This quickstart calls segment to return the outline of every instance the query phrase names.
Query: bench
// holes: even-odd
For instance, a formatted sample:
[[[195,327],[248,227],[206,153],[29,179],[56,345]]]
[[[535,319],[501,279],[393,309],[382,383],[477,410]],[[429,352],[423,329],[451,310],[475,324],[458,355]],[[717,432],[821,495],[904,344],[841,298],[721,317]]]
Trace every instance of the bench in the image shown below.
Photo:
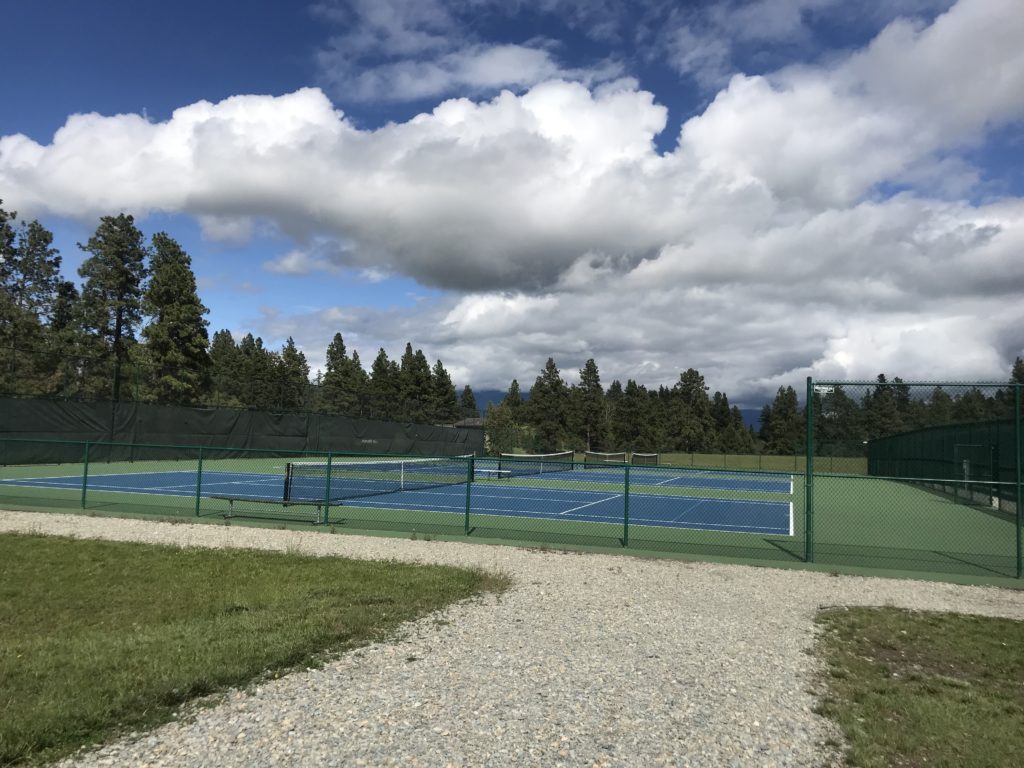
[[[273,499],[261,497],[234,495],[211,495],[206,498],[228,501],[228,511],[225,518],[235,517],[234,502],[241,502],[259,503],[277,505],[282,507],[297,506],[308,506],[316,508],[316,518],[313,522],[317,524],[321,522],[322,517],[321,512],[324,505],[322,500],[310,501],[298,500],[294,501]],[[238,517],[246,517],[246,514],[239,514]]]

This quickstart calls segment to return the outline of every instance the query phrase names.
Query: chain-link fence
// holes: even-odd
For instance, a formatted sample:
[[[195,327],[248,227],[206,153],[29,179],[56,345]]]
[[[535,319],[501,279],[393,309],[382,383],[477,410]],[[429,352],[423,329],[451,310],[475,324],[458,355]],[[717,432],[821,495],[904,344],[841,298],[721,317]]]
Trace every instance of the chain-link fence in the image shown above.
[[[367,530],[387,530],[539,543],[604,546],[793,561],[802,557],[801,477],[786,472],[726,471],[660,465],[650,453],[631,461],[578,462],[571,453],[557,456],[423,457],[128,444],[0,439],[0,508],[82,509],[96,513],[259,519]]]
[[[1021,518],[1018,502],[1021,486],[1021,385],[922,383],[878,380],[873,382],[807,382],[808,466],[805,500],[807,540],[805,558],[819,563],[985,576],[1021,576]],[[840,476],[822,468],[823,457],[859,453],[867,463],[865,473]]]
[[[922,385],[899,382],[808,382],[806,452],[794,469],[736,468],[666,465],[677,457],[646,453],[471,456],[403,456],[336,452],[0,438],[0,507],[20,509],[81,509],[98,513],[269,520],[353,530],[377,530],[542,544],[608,547],[793,563],[997,577],[1021,577],[1021,393],[1019,385]]]

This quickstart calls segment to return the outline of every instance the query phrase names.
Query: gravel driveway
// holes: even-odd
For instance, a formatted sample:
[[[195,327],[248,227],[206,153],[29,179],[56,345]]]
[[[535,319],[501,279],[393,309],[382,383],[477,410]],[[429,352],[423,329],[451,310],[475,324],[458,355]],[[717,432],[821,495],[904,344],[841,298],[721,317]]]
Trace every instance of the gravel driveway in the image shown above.
[[[318,670],[298,672],[248,691],[233,691],[219,704],[188,719],[103,748],[60,765],[241,766],[303,765],[628,766],[802,766],[834,764],[837,756],[825,744],[837,731],[812,711],[814,614],[822,605],[888,605],[1024,618],[1024,592],[990,588],[621,556],[566,553],[458,543],[0,511],[0,531],[22,531],[189,546],[261,548],[353,557],[476,566],[511,574],[515,583],[507,593],[460,603],[411,625],[401,641],[357,650]]]

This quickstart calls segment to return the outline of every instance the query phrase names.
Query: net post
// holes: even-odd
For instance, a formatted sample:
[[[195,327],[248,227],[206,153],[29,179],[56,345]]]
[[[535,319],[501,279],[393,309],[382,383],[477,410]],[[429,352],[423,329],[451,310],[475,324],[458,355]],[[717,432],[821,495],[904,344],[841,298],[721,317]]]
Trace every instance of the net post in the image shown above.
[[[813,543],[813,528],[814,518],[813,503],[814,499],[813,484],[814,424],[813,379],[809,375],[806,381],[806,441],[805,484],[805,537],[804,556],[805,562],[812,563],[814,558]]]
[[[332,453],[328,451],[327,458],[323,510],[323,515],[322,524],[327,526],[329,519],[329,510],[331,486]]]
[[[471,486],[474,479],[475,469],[475,457],[470,455],[467,459],[467,477],[465,502],[464,531],[465,535],[469,536],[471,532],[470,523],[471,497]]]
[[[84,446],[83,463],[82,492],[81,490],[81,508],[86,509],[86,504],[88,477],[90,446],[89,441],[86,441]]]
[[[196,481],[195,504],[194,517],[200,517],[201,490],[202,484],[203,450],[200,446],[198,450],[197,474]]]
[[[1016,578],[1024,578],[1024,496],[1021,491],[1024,486],[1024,478],[1022,478],[1022,452],[1024,452],[1024,435],[1022,435],[1022,386],[1019,382],[1015,387],[1014,401],[1015,455],[1016,513]]]
[[[622,543],[624,548],[629,546],[629,499],[630,495],[629,480],[630,467],[626,463],[624,471],[624,513],[623,522],[624,526]]]

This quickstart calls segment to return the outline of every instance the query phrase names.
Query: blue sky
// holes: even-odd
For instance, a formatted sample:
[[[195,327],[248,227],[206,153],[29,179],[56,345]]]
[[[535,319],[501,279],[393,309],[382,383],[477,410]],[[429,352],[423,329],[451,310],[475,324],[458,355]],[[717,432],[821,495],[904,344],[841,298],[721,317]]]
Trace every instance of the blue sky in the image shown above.
[[[710,386],[751,404],[804,376],[1005,379],[1014,356],[1023,354],[1024,140],[1024,26],[1015,0],[906,0],[850,4],[836,0],[731,0],[719,3],[443,0],[173,3],[42,0],[5,6],[4,107],[0,112],[0,200],[25,217],[38,218],[55,233],[70,278],[99,216],[129,211],[147,234],[165,229],[190,252],[213,330],[253,331],[274,347],[292,334],[316,368],[333,333],[340,332],[368,365],[379,346],[398,356],[407,340],[445,363],[459,384],[502,389],[514,376],[527,387],[552,355],[570,381],[588,357],[597,359],[604,381],[633,378],[650,386],[670,384],[689,366],[702,370]]]

